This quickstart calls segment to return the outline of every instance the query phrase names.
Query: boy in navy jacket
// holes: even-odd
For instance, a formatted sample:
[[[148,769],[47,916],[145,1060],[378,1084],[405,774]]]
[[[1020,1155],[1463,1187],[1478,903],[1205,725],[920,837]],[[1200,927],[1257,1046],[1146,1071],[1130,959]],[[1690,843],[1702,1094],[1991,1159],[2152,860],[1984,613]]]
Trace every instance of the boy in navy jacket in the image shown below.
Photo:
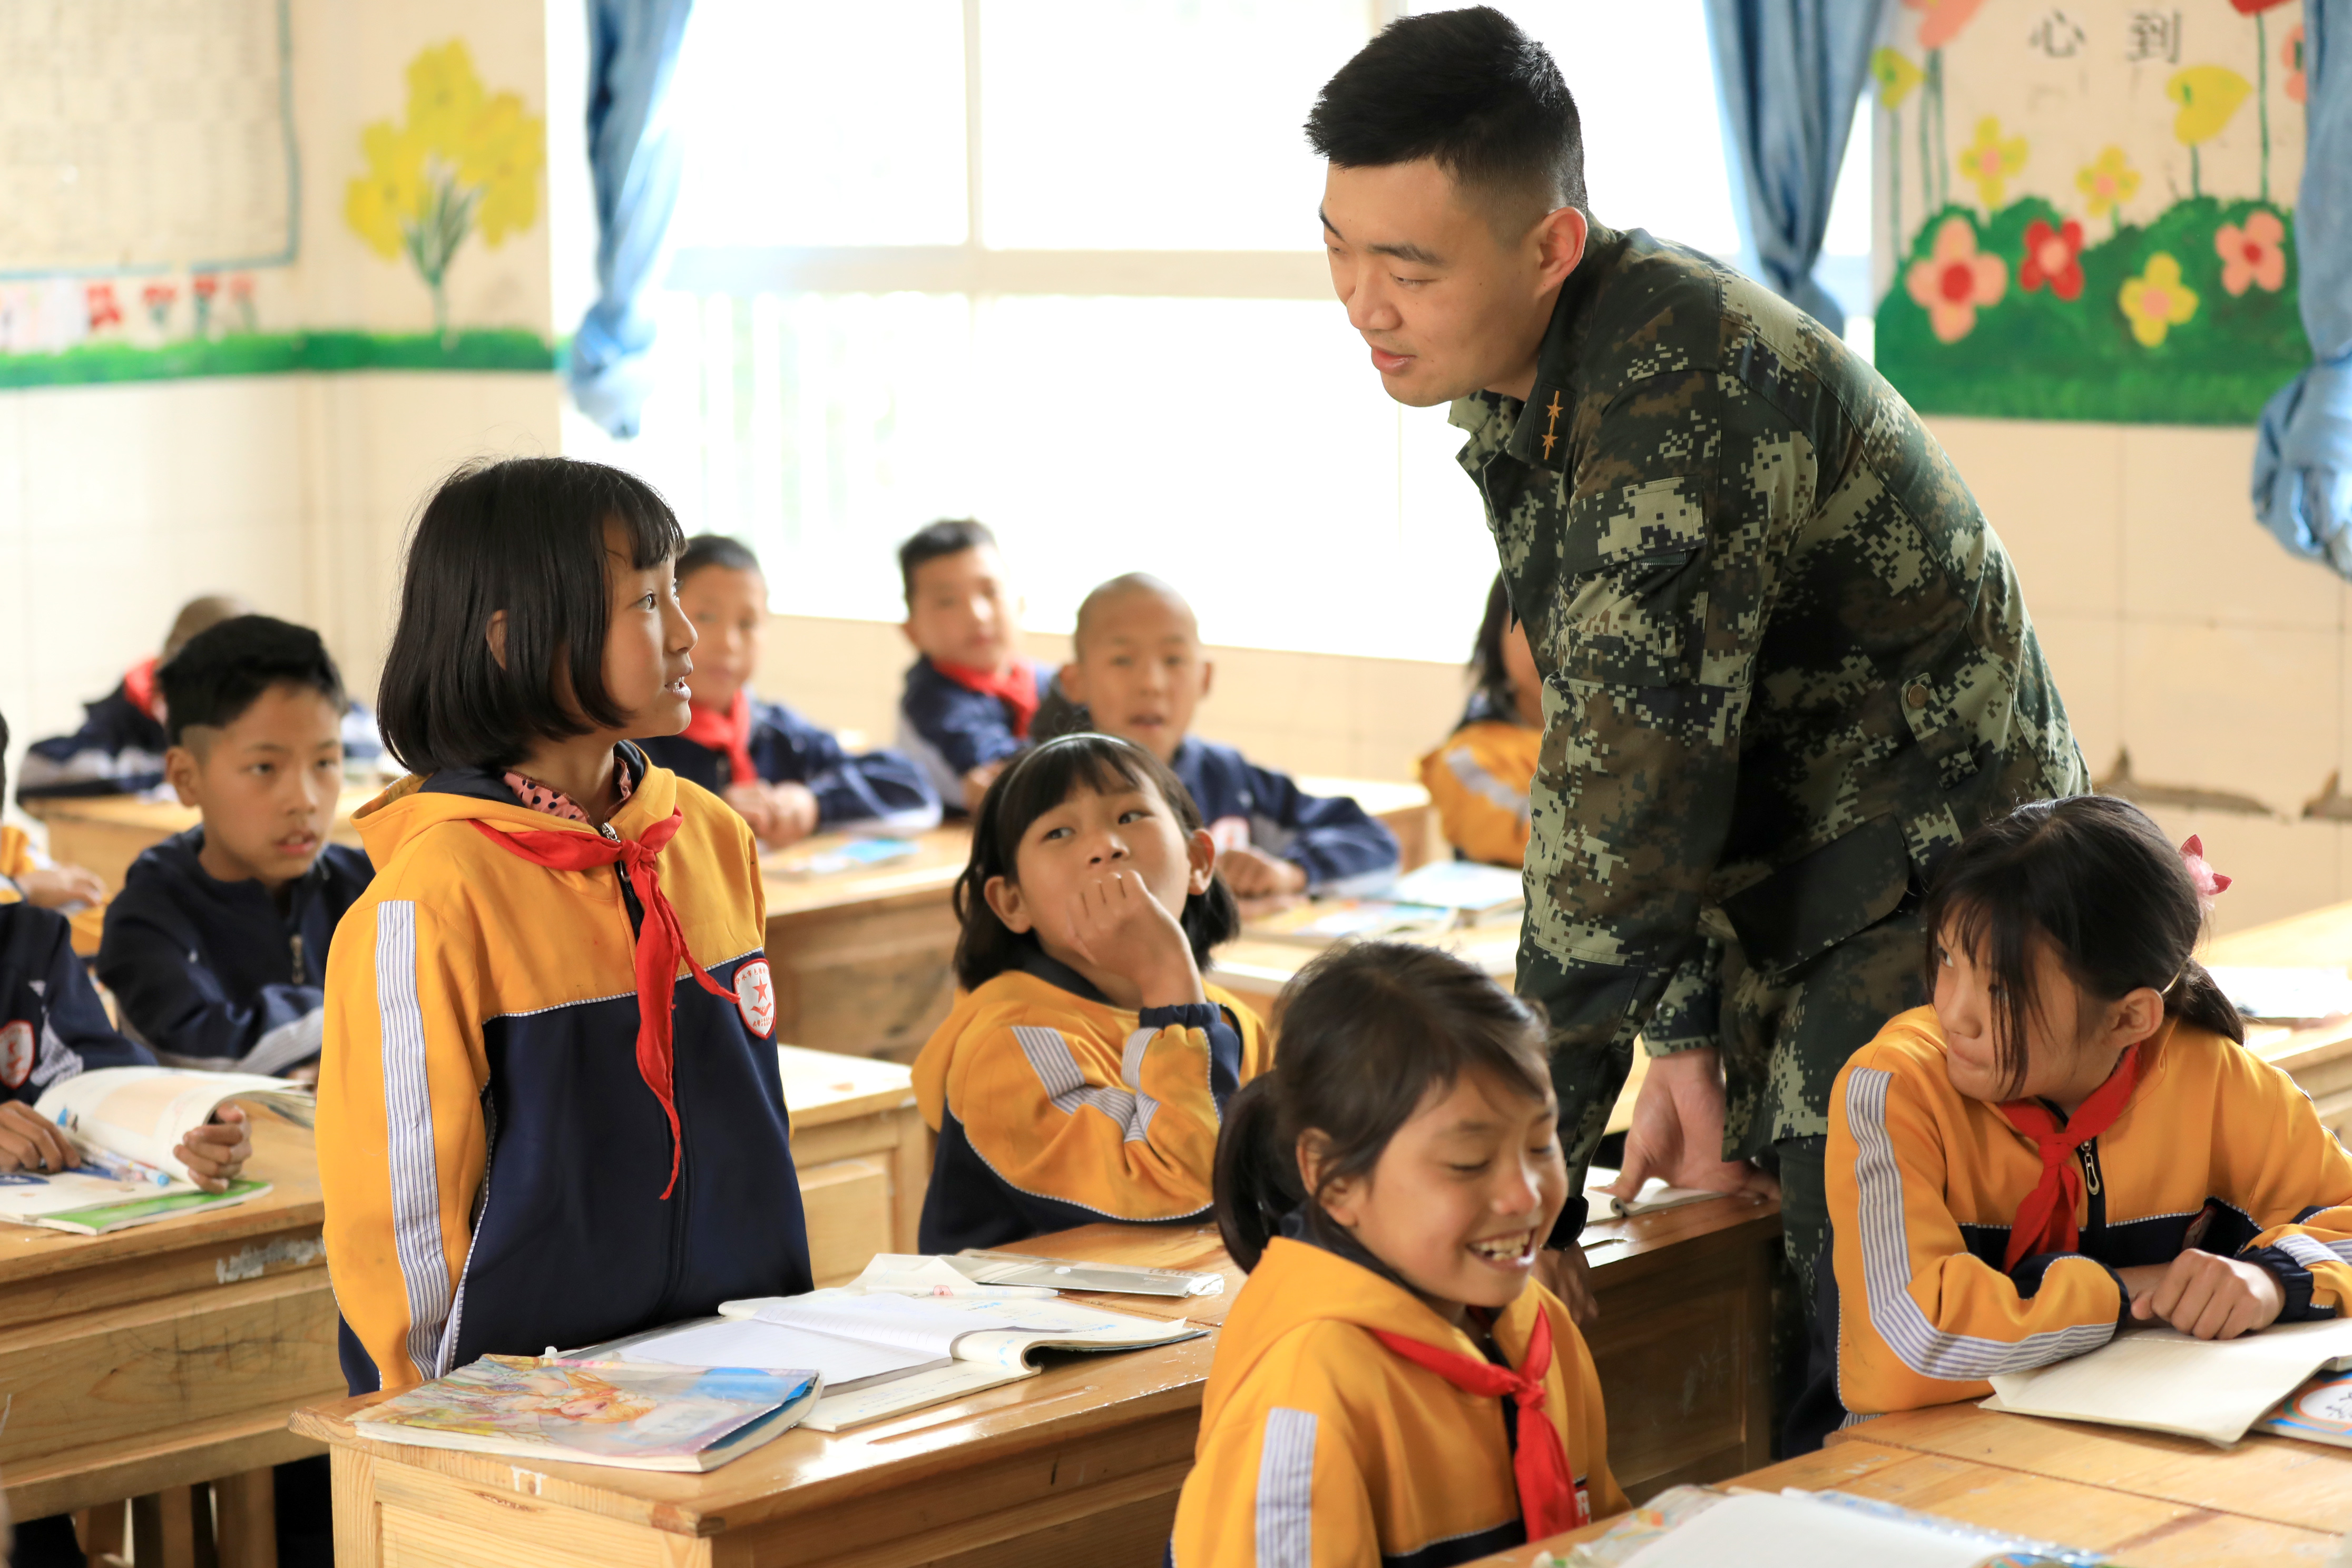
[[[759,700],[750,687],[759,666],[768,610],[767,586],[755,554],[735,539],[706,533],[689,540],[676,566],[679,605],[697,628],[688,724],[678,735],[643,738],[638,742],[654,762],[719,795],[743,816],[764,847],[778,848],[816,831],[859,824],[902,833],[936,826],[941,810],[930,783],[910,760],[888,750],[852,754],[832,734],[782,704]]]
[[[908,672],[900,707],[899,747],[923,768],[941,801],[950,808],[971,812],[1003,765],[1031,742],[1030,728],[1043,695],[1042,672],[1018,652],[1020,603],[1009,591],[993,534],[976,521],[935,521],[905,542],[898,552],[908,613],[904,632],[921,656]]]
[[[344,698],[337,668],[315,632],[261,616],[227,620],[195,637],[159,673],[167,715],[166,775],[184,802],[203,811],[203,824],[143,852],[109,908],[95,971],[118,997],[125,1026],[168,1064],[309,1077],[321,1045],[324,964],[336,922],[366,889],[373,872],[362,850],[326,842],[341,785]]]
[[[1168,584],[1146,574],[1133,573],[1097,586],[1079,607],[1072,660],[1055,678],[1056,695],[1086,710],[1055,721],[1058,726],[1092,727],[1142,746],[1165,761],[1192,795],[1219,848],[1217,870],[1243,900],[1294,893],[1351,894],[1378,890],[1394,878],[1400,865],[1400,847],[1390,830],[1350,798],[1307,795],[1288,775],[1251,763],[1234,748],[1199,740],[1188,732],[1197,704],[1210,690],[1213,667],[1203,656],[1195,618],[1187,602]]]

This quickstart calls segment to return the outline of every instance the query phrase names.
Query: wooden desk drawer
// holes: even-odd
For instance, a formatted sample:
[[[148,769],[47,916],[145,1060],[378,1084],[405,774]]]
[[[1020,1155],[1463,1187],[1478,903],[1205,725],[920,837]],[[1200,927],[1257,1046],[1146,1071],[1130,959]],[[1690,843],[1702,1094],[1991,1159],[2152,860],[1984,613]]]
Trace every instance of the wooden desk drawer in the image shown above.
[[[836,1161],[801,1170],[800,1180],[814,1281],[818,1287],[843,1283],[858,1274],[876,1253],[890,1248],[892,1187],[890,1167],[884,1159],[857,1158]]]

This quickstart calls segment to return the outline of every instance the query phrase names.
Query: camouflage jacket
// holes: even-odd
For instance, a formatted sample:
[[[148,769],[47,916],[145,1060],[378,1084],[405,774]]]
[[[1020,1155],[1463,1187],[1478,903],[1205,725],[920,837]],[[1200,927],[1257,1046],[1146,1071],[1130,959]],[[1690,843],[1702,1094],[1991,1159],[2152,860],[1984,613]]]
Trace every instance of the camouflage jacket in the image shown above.
[[[1454,403],[1450,420],[1470,434],[1458,459],[1480,488],[1511,596],[1545,679],[1546,735],[1533,792],[1520,989],[1547,1005],[1561,1049],[1562,1119],[1574,1159],[1586,1158],[1622,1074],[1578,1070],[1622,1055],[1670,988],[1683,1000],[1706,939],[1737,940],[1753,969],[1783,974],[1898,909],[1921,875],[1969,829],[2023,800],[2085,790],[2088,781],[2005,552],[1951,462],[1897,393],[1823,327],[1769,289],[1686,248],[1597,226],[1551,317],[1528,402],[1483,391]],[[1790,1104],[1766,1113],[1777,1137],[1825,1131],[1825,1104]]]

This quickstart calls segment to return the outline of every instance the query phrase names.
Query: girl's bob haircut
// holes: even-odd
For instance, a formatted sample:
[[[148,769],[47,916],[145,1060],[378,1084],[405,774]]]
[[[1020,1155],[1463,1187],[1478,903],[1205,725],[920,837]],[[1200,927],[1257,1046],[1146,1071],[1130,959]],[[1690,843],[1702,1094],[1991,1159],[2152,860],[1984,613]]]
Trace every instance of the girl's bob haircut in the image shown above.
[[[2028,1027],[2042,1004],[2035,986],[2034,947],[2044,940],[2085,997],[2108,1005],[2144,986],[2162,993],[2167,1015],[2242,1044],[2243,1026],[2233,1005],[2191,954],[2203,925],[2203,906],[2179,852],[2140,808],[2116,796],[2081,795],[2029,803],[1972,832],[1940,865],[1922,910],[1927,984],[1932,997],[1942,950],[1962,952],[1997,987],[1992,1024],[1995,1059],[2012,1095],[2026,1079]]]
[[[1021,754],[1000,774],[983,797],[974,822],[971,859],[954,888],[954,910],[962,929],[954,957],[958,981],[968,991],[1018,965],[1024,953],[1039,950],[1035,933],[1014,933],[1002,922],[985,899],[984,889],[993,877],[1017,883],[1017,851],[1024,836],[1037,818],[1081,789],[1106,794],[1149,786],[1169,805],[1186,837],[1203,826],[1197,806],[1180,779],[1150,752],[1126,741],[1097,732],[1061,736]],[[1213,878],[1206,893],[1188,898],[1178,916],[1198,965],[1207,968],[1211,950],[1237,934],[1240,916],[1233,895],[1221,878]]]
[[[1434,1090],[1443,1093],[1465,1073],[1486,1075],[1511,1093],[1539,1101],[1551,1092],[1550,1057],[1542,1014],[1467,962],[1428,946],[1393,942],[1367,942],[1333,949],[1303,969],[1283,994],[1277,1066],[1249,1082],[1227,1102],[1216,1149],[1213,1177],[1216,1219],[1229,1255],[1247,1272],[1290,1213],[1305,1210],[1309,1220],[1319,1215],[1322,1186],[1370,1174],[1395,1133]],[[1312,1132],[1322,1140],[1321,1184],[1314,1194],[1305,1192],[1297,1154],[1301,1138]]]
[[[631,569],[646,570],[679,555],[685,540],[673,510],[649,484],[616,468],[564,458],[529,458],[465,465],[445,479],[425,505],[409,543],[398,615],[378,689],[378,715],[387,751],[412,773],[511,767],[536,741],[563,741],[625,723],[604,681],[603,662],[611,609],[605,529],[619,528]],[[506,611],[505,663],[493,657],[488,634],[493,616]]]

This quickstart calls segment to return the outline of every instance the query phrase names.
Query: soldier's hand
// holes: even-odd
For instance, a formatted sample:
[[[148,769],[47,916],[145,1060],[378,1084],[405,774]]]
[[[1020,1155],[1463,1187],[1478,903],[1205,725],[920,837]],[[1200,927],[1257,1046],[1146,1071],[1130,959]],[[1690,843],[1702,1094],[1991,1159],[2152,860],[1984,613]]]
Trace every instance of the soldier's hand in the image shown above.
[[[1654,1175],[1675,1186],[1728,1193],[1744,1191],[1777,1192],[1777,1184],[1746,1162],[1721,1159],[1726,1102],[1717,1051],[1696,1049],[1654,1058],[1635,1100],[1620,1179],[1601,1190],[1628,1200],[1638,1194],[1643,1182]]]

